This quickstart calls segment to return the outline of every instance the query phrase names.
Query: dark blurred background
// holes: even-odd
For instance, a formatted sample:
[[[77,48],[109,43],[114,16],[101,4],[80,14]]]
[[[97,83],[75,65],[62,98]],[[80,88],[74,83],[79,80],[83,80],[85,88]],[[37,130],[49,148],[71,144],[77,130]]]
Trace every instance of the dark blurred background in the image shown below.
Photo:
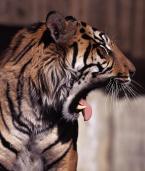
[[[0,54],[2,54],[5,48],[7,48],[10,41],[13,36],[21,27],[40,21],[44,21],[48,12],[55,9],[65,15],[72,15],[79,19],[84,21],[109,34],[109,36],[113,39],[126,55],[135,65],[137,70],[134,78],[143,88],[137,86],[139,95],[143,95],[145,93],[144,89],[145,85],[145,0],[0,0]],[[133,100],[125,101],[127,100],[122,100],[114,107],[111,103],[112,99],[106,99],[102,92],[97,92],[90,97],[90,102],[92,99],[92,103],[94,114],[92,120],[85,125],[81,122],[81,126],[79,138],[79,165],[78,170],[81,171],[145,171],[145,123],[145,97],[138,97]]]

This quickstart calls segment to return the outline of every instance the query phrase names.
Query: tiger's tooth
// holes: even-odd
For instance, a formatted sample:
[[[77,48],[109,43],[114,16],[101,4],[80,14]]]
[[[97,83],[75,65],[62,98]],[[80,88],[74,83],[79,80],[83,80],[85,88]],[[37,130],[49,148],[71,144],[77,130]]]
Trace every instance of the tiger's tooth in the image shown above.
[[[82,109],[86,108],[86,106],[80,105],[78,105],[77,108],[78,110],[82,110]]]

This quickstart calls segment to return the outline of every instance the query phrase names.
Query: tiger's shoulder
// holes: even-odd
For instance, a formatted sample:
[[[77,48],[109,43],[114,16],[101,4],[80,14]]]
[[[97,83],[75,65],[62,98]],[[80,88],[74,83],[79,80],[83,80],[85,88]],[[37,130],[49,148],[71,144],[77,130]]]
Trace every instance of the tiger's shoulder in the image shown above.
[[[37,42],[39,44],[40,44],[44,41],[46,44],[46,36],[48,36],[45,31],[46,31],[45,23],[43,22],[39,22],[28,26],[21,28],[15,33],[11,39],[10,43],[9,44],[6,49],[2,52],[0,59],[0,69],[4,65],[10,60],[14,58],[16,54],[19,54],[24,48],[28,49],[28,45],[31,45],[31,48]],[[47,44],[49,40],[50,39],[47,39]]]

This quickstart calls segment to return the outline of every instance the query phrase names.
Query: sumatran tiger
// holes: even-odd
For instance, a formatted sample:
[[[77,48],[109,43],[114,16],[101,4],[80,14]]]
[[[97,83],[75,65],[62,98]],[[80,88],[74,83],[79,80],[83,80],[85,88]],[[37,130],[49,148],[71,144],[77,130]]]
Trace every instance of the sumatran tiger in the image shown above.
[[[49,13],[46,18],[46,22],[38,23],[20,30],[13,38],[7,51],[0,62],[0,170],[21,171],[45,171],[49,170],[64,171],[75,171],[77,167],[77,147],[78,125],[77,120],[81,112],[85,120],[89,120],[92,113],[90,105],[85,100],[88,93],[97,88],[100,83],[105,82],[110,79],[116,80],[121,84],[128,84],[131,80],[131,76],[135,71],[135,67],[118,48],[114,42],[104,33],[89,25],[70,16],[64,17],[59,13],[54,11]]]

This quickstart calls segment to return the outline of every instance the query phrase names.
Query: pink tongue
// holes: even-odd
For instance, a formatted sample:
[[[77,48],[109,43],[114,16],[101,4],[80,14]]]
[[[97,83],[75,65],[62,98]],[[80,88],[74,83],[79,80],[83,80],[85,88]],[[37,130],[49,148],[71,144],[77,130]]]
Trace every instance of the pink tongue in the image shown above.
[[[92,114],[92,109],[90,105],[88,104],[86,100],[82,99],[79,101],[80,106],[81,105],[86,106],[85,110],[84,108],[83,111],[84,121],[87,121],[91,118]]]

